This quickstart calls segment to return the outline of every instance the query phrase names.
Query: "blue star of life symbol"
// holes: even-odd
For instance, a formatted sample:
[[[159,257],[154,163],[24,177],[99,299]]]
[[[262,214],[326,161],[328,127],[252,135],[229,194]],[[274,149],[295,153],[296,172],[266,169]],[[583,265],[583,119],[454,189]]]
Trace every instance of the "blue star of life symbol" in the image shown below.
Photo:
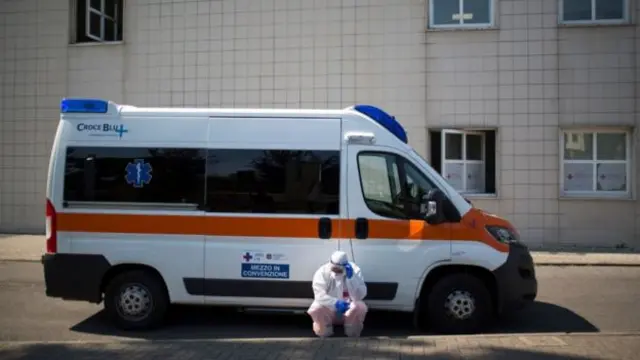
[[[251,260],[254,257],[248,252],[246,252],[243,256],[243,257],[247,262]]]
[[[127,128],[126,130],[124,126],[124,125],[121,124],[120,126],[116,128],[116,132],[119,136],[119,138],[122,138],[123,134],[128,132]]]
[[[125,169],[126,172],[125,177],[126,182],[136,188],[142,188],[145,184],[149,184],[152,178],[151,171],[152,173],[152,168],[149,163],[145,163],[144,159],[136,159],[132,162],[128,163]]]

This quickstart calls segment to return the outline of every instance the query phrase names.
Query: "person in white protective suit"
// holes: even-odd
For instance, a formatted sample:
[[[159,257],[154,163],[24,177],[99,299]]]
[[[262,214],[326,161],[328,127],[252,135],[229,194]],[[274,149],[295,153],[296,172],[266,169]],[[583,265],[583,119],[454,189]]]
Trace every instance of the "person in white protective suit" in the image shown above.
[[[337,251],[332,254],[328,263],[324,264],[315,272],[312,283],[312,287],[314,294],[314,300],[307,312],[313,320],[313,330],[318,337],[327,337],[333,335],[333,325],[343,325],[345,334],[350,337],[356,337],[360,336],[368,309],[363,300],[367,294],[367,288],[360,269],[357,265],[349,261],[346,253],[342,251]]]

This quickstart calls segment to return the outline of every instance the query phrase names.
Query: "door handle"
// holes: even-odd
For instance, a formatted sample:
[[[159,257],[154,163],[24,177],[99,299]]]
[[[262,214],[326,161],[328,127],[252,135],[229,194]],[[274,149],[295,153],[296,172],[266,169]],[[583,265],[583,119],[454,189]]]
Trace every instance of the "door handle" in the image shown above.
[[[368,219],[364,218],[357,218],[355,222],[355,235],[357,239],[364,239],[368,238]]]
[[[318,226],[318,234],[319,238],[323,239],[327,239],[331,238],[332,232],[332,222],[330,218],[326,217],[323,217],[319,219]]]

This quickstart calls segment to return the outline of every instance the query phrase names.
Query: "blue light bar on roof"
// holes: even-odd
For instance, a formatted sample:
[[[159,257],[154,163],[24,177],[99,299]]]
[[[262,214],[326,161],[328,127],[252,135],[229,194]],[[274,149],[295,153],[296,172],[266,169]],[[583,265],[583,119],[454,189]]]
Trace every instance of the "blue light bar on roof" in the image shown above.
[[[370,105],[357,105],[353,107],[357,111],[369,117],[385,128],[398,138],[405,143],[408,143],[408,137],[406,132],[400,123],[392,116],[387,113],[383,110],[374,106]]]
[[[62,99],[60,106],[61,113],[107,113],[108,109],[108,101],[95,99]]]

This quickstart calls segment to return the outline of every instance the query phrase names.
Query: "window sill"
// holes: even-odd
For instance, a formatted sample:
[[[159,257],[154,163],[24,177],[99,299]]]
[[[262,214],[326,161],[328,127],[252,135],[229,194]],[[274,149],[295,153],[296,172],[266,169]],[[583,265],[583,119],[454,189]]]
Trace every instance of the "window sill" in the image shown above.
[[[499,198],[497,194],[483,193],[475,193],[469,194],[461,193],[462,196],[470,200],[496,200]]]
[[[474,26],[473,25],[453,26],[437,26],[433,27],[429,25],[426,30],[428,32],[440,32],[463,31],[496,31],[500,28],[496,25],[483,25],[479,24]]]
[[[610,27],[632,27],[636,25],[631,21],[623,20],[625,21],[609,21],[611,22],[603,21],[586,21],[564,22],[559,22],[558,27],[561,28],[577,28]]]
[[[112,42],[90,42],[74,43],[70,43],[69,46],[76,47],[81,47],[102,46],[113,46],[124,45],[124,41],[114,41]]]
[[[582,201],[621,201],[625,202],[630,201],[636,201],[633,197],[627,194],[623,195],[560,195],[558,199],[561,201],[575,201],[573,200]]]

